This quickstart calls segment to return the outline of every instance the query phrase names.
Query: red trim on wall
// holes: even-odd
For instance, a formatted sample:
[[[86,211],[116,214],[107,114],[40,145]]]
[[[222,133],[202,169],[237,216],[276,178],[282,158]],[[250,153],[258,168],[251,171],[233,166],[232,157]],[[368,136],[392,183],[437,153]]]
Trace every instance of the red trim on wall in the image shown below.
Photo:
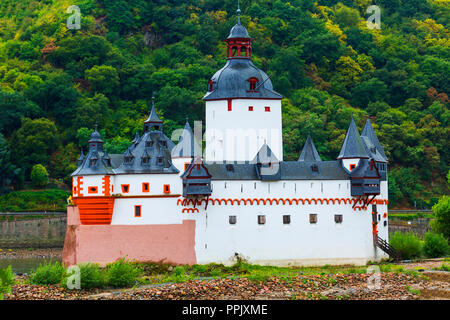
[[[108,196],[112,195],[111,194],[111,190],[110,192],[111,186],[111,180],[110,176],[106,176],[102,178],[102,181],[103,195]]]
[[[165,194],[169,194],[170,192],[170,184],[167,184],[163,186],[163,191]]]

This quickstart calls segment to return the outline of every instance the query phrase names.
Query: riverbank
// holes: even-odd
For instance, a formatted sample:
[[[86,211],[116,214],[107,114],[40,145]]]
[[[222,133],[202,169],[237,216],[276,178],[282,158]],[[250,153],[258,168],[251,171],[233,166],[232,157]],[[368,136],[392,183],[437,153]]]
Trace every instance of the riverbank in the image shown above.
[[[152,264],[145,266],[145,274],[132,288],[112,289],[68,290],[59,285],[42,286],[29,284],[28,276],[18,276],[10,294],[5,295],[6,300],[275,300],[413,300],[450,299],[450,272],[431,270],[441,267],[449,259],[434,259],[410,263],[384,264],[362,267],[341,267],[327,266],[320,268],[280,268],[245,265],[244,269],[235,268],[223,269],[220,265],[209,268],[218,275],[214,277],[196,274],[197,278],[191,277],[193,270],[204,270],[204,266],[186,266],[174,268],[171,266]],[[374,273],[368,272],[368,267],[380,268],[379,283],[372,281]],[[178,268],[183,268],[184,273],[174,277],[169,273]]]

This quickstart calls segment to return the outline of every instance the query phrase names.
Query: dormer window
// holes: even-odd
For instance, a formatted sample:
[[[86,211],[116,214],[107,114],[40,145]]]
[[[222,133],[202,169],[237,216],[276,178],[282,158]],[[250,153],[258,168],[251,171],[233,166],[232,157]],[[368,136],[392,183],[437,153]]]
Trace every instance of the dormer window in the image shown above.
[[[126,156],[124,159],[125,164],[131,164],[133,159],[131,156]]]
[[[318,172],[318,166],[316,165],[312,165],[311,169],[312,169],[313,172]]]
[[[90,159],[90,165],[91,167],[95,166],[97,160],[95,159]]]
[[[248,80],[248,81],[250,85],[249,90],[250,91],[256,91],[257,89],[257,87],[258,79],[253,77]]]
[[[149,141],[147,142],[146,143],[146,147],[153,147],[153,141]]]
[[[158,157],[158,164],[162,164],[163,162],[163,157]]]
[[[161,141],[161,145],[164,147],[168,146],[167,145],[167,142],[165,141]]]

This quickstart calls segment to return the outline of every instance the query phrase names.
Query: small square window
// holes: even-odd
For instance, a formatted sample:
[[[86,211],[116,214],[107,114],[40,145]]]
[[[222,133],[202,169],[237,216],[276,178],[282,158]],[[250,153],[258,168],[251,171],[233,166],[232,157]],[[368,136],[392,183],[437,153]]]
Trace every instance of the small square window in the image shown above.
[[[356,165],[354,164],[350,164],[350,171],[354,170],[356,167]]]
[[[258,224],[260,225],[264,225],[266,222],[266,216],[264,215],[259,215],[258,218]]]
[[[123,185],[125,184],[121,185],[122,191],[124,193],[128,193],[129,191],[129,185]]]
[[[289,215],[284,215],[283,218],[283,224],[290,224],[291,222],[291,216]]]
[[[248,110],[249,108],[249,111],[254,111],[254,107],[253,106],[249,106]]]
[[[338,223],[339,224],[343,222],[343,215],[335,215],[334,217],[335,223]]]
[[[164,189],[163,187],[164,191],[164,193],[168,194],[169,192],[170,194],[170,185],[164,185]]]
[[[235,216],[229,216],[229,224],[234,225],[237,223],[237,217]]]
[[[149,183],[143,183],[142,186],[142,192],[146,193],[149,192]]]
[[[271,110],[271,108],[267,106],[265,108],[265,112],[270,112]]]
[[[141,207],[142,206],[139,205],[135,206],[135,217],[141,217]]]
[[[310,215],[309,219],[311,224],[316,224],[317,222],[317,214],[310,214]]]

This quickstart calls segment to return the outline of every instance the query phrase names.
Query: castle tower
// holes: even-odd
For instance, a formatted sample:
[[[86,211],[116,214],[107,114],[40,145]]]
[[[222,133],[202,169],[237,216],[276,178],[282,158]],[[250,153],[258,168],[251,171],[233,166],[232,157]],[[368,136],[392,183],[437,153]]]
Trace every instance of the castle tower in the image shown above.
[[[368,159],[369,155],[367,154],[366,149],[360,135],[353,118],[353,116],[345,139],[339,155],[337,159],[342,161],[342,165],[345,170],[350,173],[357,168],[359,164],[361,159]]]
[[[224,67],[215,74],[209,82],[208,91],[204,98],[206,102],[206,140],[205,161],[210,162],[219,162],[252,161],[260,148],[266,143],[279,161],[283,161],[282,140],[282,121],[281,102],[282,96],[273,90],[272,82],[266,73],[255,66],[252,61],[252,40],[246,28],[240,22],[240,10],[238,10],[238,22],[231,30],[227,40],[227,61]]]

